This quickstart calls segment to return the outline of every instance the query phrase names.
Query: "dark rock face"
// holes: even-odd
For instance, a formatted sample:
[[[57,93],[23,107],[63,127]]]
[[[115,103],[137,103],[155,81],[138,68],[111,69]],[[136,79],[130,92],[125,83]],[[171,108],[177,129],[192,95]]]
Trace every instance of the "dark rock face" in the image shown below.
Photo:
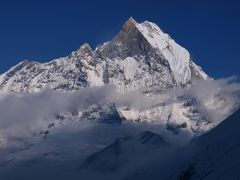
[[[150,44],[149,43],[136,26],[136,22],[137,23],[133,18],[130,18],[124,25],[122,29],[117,36],[113,39],[113,43],[116,44],[121,44],[121,48],[122,47],[120,50],[121,58],[124,59],[127,57],[131,57],[137,55],[137,56],[142,55],[147,55],[152,48]]]
[[[110,105],[107,109],[107,111],[103,113],[101,117],[99,118],[99,122],[103,122],[109,124],[120,124],[122,121],[122,119],[119,114],[117,110],[115,105]]]

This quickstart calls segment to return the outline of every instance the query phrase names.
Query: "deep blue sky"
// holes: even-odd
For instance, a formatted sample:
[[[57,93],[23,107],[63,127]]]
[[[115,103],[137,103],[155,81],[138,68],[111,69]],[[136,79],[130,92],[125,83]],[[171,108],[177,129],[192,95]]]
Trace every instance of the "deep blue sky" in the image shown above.
[[[72,51],[78,49],[83,42],[88,42],[93,47],[111,39],[120,29],[123,23],[132,15],[139,22],[146,20],[152,21],[159,25],[161,29],[169,34],[180,44],[189,50],[195,62],[201,66],[211,76],[216,78],[234,75],[240,76],[240,4],[239,0],[201,0],[197,1],[189,0],[120,0],[94,0],[37,0],[7,0],[0,2],[0,72],[2,73],[12,66],[24,59],[36,60],[42,62],[48,61],[52,59],[67,55]]]

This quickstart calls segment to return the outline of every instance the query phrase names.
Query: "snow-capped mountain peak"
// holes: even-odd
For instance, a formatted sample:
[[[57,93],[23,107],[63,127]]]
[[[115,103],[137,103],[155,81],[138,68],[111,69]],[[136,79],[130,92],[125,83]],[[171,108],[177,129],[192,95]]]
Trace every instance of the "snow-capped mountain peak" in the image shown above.
[[[102,52],[109,52],[107,53],[102,53],[108,55],[108,57],[112,58],[113,52],[114,49],[114,56],[119,56],[123,59],[130,56],[144,56],[146,59],[146,56],[155,56],[151,58],[155,61],[157,56],[163,61],[160,63],[164,64],[164,63],[170,67],[171,73],[173,73],[174,78],[178,84],[185,84],[189,82],[197,73],[199,79],[206,79],[207,75],[197,66],[192,62],[189,52],[174,41],[169,35],[165,33],[155,24],[151,22],[147,21],[142,23],[138,23],[131,17],[123,26],[121,30],[113,40],[106,45],[102,47]],[[151,59],[147,60],[151,65]],[[156,54],[158,55],[153,55],[153,51]]]
[[[67,57],[56,59],[47,63],[41,63],[25,61],[19,64],[0,76],[0,91],[28,92],[35,92],[45,88],[52,89],[75,90],[82,87],[93,86],[97,86],[110,83],[118,86],[120,92],[124,92],[144,88],[149,90],[153,88],[163,89],[180,85],[186,85],[190,83],[195,79],[206,79],[207,75],[199,67],[193,63],[187,50],[176,43],[169,35],[164,33],[156,24],[146,21],[142,23],[138,23],[131,17],[123,26],[121,30],[114,39],[93,50],[88,43],[84,43],[78,50],[73,52]]]
[[[98,86],[102,86],[106,84],[112,84],[117,87],[117,91],[123,94],[132,91],[139,90],[145,94],[163,92],[170,88],[181,86],[185,87],[189,86],[197,79],[205,80],[208,76],[202,71],[200,67],[193,63],[187,50],[176,43],[169,35],[164,33],[156,24],[146,21],[140,24],[131,17],[123,26],[119,33],[110,41],[103,44],[94,50],[86,43],[81,46],[78,50],[72,52],[69,56],[56,59],[49,62],[43,63],[24,61],[15,66],[5,73],[0,76],[0,92],[30,93],[48,89],[63,91],[75,91],[82,88]],[[151,121],[166,125],[167,124],[174,128],[169,128],[175,132],[175,128],[187,129],[191,132],[199,128],[200,121],[189,121],[193,115],[188,108],[183,106],[181,101],[177,104],[165,105],[161,105],[150,110],[135,109],[136,110],[117,107],[117,111],[124,119],[136,121]],[[189,122],[188,128],[181,128],[188,120]],[[177,114],[181,119],[176,121],[174,114]],[[198,113],[198,120],[202,116]]]

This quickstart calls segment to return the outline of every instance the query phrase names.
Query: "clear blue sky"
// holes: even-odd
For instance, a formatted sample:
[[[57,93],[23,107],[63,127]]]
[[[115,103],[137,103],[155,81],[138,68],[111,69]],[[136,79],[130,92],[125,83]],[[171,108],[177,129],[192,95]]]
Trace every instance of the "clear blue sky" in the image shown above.
[[[88,42],[93,47],[111,39],[120,29],[123,23],[132,15],[139,22],[146,20],[152,21],[159,25],[161,29],[169,34],[180,44],[189,50],[195,62],[201,66],[211,76],[216,78],[234,75],[240,75],[240,1],[236,0],[201,0],[197,1],[189,0],[120,0],[77,0],[6,0],[0,2],[0,72],[2,73],[12,66],[24,59],[36,60],[42,62],[48,61],[52,59],[67,55],[72,51],[78,49],[83,42]]]

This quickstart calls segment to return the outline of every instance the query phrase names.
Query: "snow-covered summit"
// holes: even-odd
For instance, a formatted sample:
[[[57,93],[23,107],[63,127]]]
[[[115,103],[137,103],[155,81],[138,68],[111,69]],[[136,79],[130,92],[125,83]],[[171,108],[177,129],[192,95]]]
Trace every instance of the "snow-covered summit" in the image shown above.
[[[35,92],[46,88],[51,89],[74,90],[85,87],[97,86],[110,83],[117,85],[120,92],[135,90],[141,88],[149,89],[154,87],[160,89],[181,85],[186,85],[190,83],[195,79],[206,79],[207,75],[199,67],[193,63],[187,50],[176,43],[169,35],[164,33],[156,24],[146,21],[142,23],[138,23],[131,17],[123,26],[123,27],[113,40],[106,43],[94,50],[87,43],[81,46],[78,50],[73,52],[67,57],[56,59],[47,63],[41,63],[25,61],[19,64],[0,76],[0,91],[29,92]]]

